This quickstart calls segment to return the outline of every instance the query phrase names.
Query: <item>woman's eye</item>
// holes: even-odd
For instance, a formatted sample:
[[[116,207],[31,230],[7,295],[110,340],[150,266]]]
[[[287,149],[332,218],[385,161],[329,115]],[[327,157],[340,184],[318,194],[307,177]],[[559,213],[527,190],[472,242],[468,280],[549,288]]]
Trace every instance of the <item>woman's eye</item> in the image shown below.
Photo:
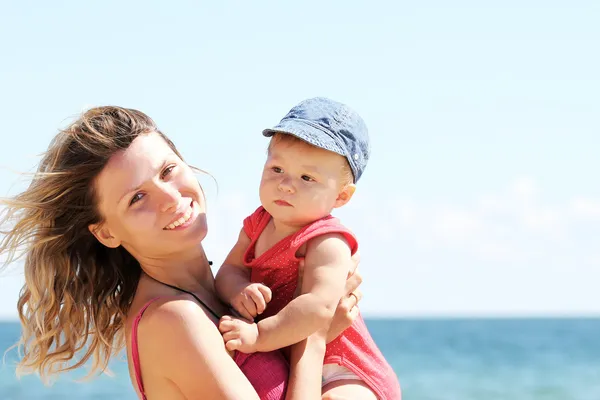
[[[129,204],[130,206],[134,204],[143,198],[143,193],[136,193],[131,199]]]
[[[301,177],[304,181],[308,181],[309,182],[314,180],[314,179],[307,175],[302,175],[302,177]]]
[[[272,171],[276,173],[281,173],[282,171],[283,170],[279,167],[272,167]]]
[[[165,168],[161,174],[161,179],[163,179],[170,174],[175,167],[175,165],[171,165],[166,168]]]

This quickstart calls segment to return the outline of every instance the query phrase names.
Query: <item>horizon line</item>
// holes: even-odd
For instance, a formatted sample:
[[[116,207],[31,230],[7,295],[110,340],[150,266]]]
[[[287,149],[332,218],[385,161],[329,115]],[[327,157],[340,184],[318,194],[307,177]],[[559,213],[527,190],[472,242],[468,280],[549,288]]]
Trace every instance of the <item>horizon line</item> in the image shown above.
[[[573,319],[600,319],[600,311],[596,312],[568,313],[554,313],[552,312],[542,313],[469,313],[381,313],[383,314],[369,312],[365,313],[361,313],[364,319],[369,320],[475,320],[473,319],[483,320],[538,319],[562,319],[566,320]],[[0,323],[20,323],[19,317],[14,317],[0,316]]]

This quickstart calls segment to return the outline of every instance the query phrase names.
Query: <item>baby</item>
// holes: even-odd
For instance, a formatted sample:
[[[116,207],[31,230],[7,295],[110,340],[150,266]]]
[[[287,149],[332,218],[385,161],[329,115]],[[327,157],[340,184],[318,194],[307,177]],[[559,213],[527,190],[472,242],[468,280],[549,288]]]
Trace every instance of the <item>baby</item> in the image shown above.
[[[314,333],[326,329],[342,296],[352,255],[357,251],[357,241],[353,233],[331,215],[332,210],[346,204],[352,197],[369,158],[370,148],[367,128],[361,116],[345,105],[326,98],[312,98],[297,104],[274,128],[264,130],[263,135],[271,138],[260,185],[260,207],[244,220],[238,241],[219,270],[216,279],[216,288],[223,301],[229,303],[244,319],[225,317],[219,325],[228,349],[247,353],[280,349],[302,341]],[[397,400],[401,397],[399,384],[393,370],[384,358],[368,331],[360,314],[351,327],[327,345],[322,367],[323,392],[330,388],[340,393],[357,393],[349,398],[365,398],[366,389],[372,398]],[[300,294],[295,298],[298,282],[299,264],[302,259],[305,263]]]

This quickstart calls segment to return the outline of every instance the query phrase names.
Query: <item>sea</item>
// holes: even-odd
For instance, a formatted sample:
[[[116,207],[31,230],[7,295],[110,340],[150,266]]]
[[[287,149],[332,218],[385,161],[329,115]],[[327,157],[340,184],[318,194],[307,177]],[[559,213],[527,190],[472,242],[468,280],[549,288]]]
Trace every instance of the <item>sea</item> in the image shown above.
[[[404,400],[600,400],[600,319],[551,318],[427,319],[367,319],[367,324],[373,337],[398,376],[402,387]],[[135,400],[136,396],[128,376],[125,362],[121,359],[114,360],[111,365],[114,376],[101,375],[90,381],[78,382],[87,371],[71,373],[62,376],[51,386],[44,386],[36,375],[16,378],[14,365],[17,353],[13,350],[7,353],[0,370],[0,400],[33,400],[92,399]],[[19,338],[20,328],[16,322],[0,322],[0,351],[9,347]]]

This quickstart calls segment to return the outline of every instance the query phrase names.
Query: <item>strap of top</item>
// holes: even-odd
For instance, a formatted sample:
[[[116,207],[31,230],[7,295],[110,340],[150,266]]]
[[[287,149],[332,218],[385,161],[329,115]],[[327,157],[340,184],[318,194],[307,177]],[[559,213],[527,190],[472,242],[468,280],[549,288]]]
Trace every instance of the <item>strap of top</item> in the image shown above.
[[[139,353],[137,336],[138,326],[143,314],[150,305],[160,297],[156,297],[147,302],[142,308],[137,315],[134,321],[132,329],[132,355],[134,367],[136,382],[139,390],[142,396],[142,400],[146,400],[146,397],[142,380],[141,373],[141,368],[139,358]]]
[[[220,316],[213,310],[203,301],[197,296],[193,293],[184,289],[165,283],[157,280],[157,282],[161,283],[164,285],[179,291],[183,292],[192,296],[197,301],[207,310],[218,320],[220,319]]]
[[[138,329],[139,323],[144,313],[149,306],[160,297],[155,297],[146,303],[140,310],[133,323],[132,332],[132,354],[135,376],[137,385],[143,400],[147,400],[144,389],[141,373],[141,366],[139,358],[138,337]],[[191,292],[169,284],[159,281],[154,278],[151,278],[164,285],[167,286],[190,295],[197,301],[217,319],[220,319],[220,316],[195,294]]]
[[[319,220],[312,223],[299,231],[291,238],[291,242],[289,245],[290,250],[295,254],[300,247],[312,239],[325,234],[334,233],[340,233],[347,241],[353,256],[358,249],[358,243],[356,237],[350,229],[340,223],[339,219],[329,215]]]

